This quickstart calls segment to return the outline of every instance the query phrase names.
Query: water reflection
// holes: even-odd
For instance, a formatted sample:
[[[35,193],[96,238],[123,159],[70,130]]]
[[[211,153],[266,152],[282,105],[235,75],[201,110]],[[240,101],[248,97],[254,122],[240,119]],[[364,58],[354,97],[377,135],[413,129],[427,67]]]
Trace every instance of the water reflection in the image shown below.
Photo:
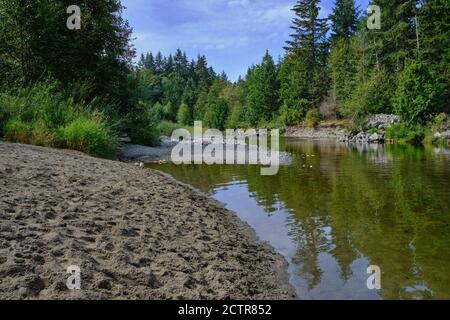
[[[209,194],[225,204],[253,227],[261,239],[266,240],[288,260],[291,280],[301,299],[450,299],[450,156],[447,150],[408,146],[364,146],[352,147],[329,141],[309,141],[290,139],[282,144],[284,149],[294,154],[292,166],[281,167],[277,176],[261,176],[257,166],[177,166],[169,164],[151,166],[167,172],[181,181],[188,183]],[[382,271],[382,290],[368,291],[366,284],[368,276],[365,271],[369,265],[379,265]]]

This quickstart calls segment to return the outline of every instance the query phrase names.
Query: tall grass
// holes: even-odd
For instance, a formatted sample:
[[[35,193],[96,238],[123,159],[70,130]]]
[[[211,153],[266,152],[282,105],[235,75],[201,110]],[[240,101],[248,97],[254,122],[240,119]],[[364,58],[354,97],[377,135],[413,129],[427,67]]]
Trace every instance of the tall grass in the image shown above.
[[[34,144],[43,146],[75,149],[98,157],[112,157],[118,146],[118,140],[104,115],[89,105],[76,104],[73,99],[67,97],[59,91],[56,83],[47,82],[28,88],[22,88],[14,92],[0,93],[0,133],[7,141]]]

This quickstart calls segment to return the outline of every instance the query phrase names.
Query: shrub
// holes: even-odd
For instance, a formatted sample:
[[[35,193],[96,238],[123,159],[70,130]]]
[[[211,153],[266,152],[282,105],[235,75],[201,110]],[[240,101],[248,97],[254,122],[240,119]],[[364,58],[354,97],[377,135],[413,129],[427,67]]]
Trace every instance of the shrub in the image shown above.
[[[431,123],[431,129],[435,132],[441,132],[447,130],[450,126],[450,118],[447,114],[443,113],[441,113],[434,117],[434,118]]]
[[[44,146],[51,147],[55,147],[59,146],[60,143],[57,135],[48,128],[43,121],[38,121],[38,122],[34,124],[31,133],[30,143],[34,145]]]
[[[386,133],[386,137],[397,142],[402,143],[412,143],[416,144],[421,143],[424,139],[426,135],[426,129],[422,126],[418,124],[412,125],[401,124],[397,124],[387,128]]]
[[[6,140],[11,142],[26,143],[30,143],[31,131],[31,126],[23,121],[12,118],[14,119],[9,119],[6,123],[4,127],[4,134]]]
[[[320,120],[320,116],[318,110],[314,108],[312,109],[311,109],[307,112],[305,120],[306,124],[311,127],[315,127],[319,124]]]
[[[445,90],[443,86],[432,74],[428,66],[422,62],[413,60],[409,62],[407,66],[401,75],[395,97],[393,101],[395,112],[403,118],[403,120],[409,123],[423,123],[434,113],[441,111],[445,98]]]
[[[109,158],[115,154],[118,146],[118,141],[116,136],[112,134],[103,120],[100,116],[97,115],[90,118],[80,117],[74,120],[59,130],[59,133],[63,146],[67,148],[87,153],[94,156]]]

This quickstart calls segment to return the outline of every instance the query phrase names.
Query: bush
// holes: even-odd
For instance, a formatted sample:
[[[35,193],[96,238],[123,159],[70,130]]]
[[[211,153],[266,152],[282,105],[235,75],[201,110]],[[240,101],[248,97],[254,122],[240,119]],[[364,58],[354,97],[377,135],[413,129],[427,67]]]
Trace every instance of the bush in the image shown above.
[[[31,132],[31,126],[28,124],[18,119],[9,119],[4,126],[4,134],[6,140],[12,142],[25,143],[25,144],[30,142]]]
[[[76,119],[59,130],[59,134],[63,144],[63,147],[87,153],[94,156],[109,158],[115,155],[118,145],[118,141],[116,136],[112,134],[103,120],[100,116],[97,115],[90,118],[81,117]]]
[[[400,124],[396,124],[387,128],[386,135],[387,139],[390,139],[400,143],[412,143],[417,144],[421,143],[424,139],[427,133],[425,128],[419,124],[413,125]]]
[[[395,112],[403,118],[403,120],[409,123],[424,123],[434,113],[441,111],[445,100],[445,91],[444,87],[432,74],[429,68],[425,63],[418,61],[410,61],[400,77],[398,86],[395,97],[393,101]]]
[[[450,118],[447,114],[443,113],[441,113],[434,117],[434,118],[431,123],[431,129],[435,132],[439,132],[446,131],[449,127],[450,129]]]
[[[320,116],[318,110],[314,108],[315,109],[311,109],[307,112],[305,120],[306,124],[311,127],[315,127],[319,124],[320,120]]]
[[[47,127],[43,121],[38,121],[38,122],[34,124],[31,133],[30,143],[34,145],[52,147],[56,147],[60,145],[60,142],[58,137],[52,130]]]

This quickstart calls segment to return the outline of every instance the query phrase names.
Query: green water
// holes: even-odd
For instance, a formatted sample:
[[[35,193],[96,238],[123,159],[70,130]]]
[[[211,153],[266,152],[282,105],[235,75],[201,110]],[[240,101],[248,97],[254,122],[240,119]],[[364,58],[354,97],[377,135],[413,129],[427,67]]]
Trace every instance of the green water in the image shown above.
[[[409,146],[394,145],[355,148],[329,141],[309,141],[290,139],[282,142],[282,148],[294,155],[292,166],[281,167],[278,176],[261,176],[259,166],[212,165],[189,165],[177,166],[172,164],[154,165],[150,167],[169,173],[177,179],[192,185],[222,202],[252,226],[260,238],[269,242],[289,263],[290,280],[301,299],[450,299],[450,150]],[[367,285],[367,268],[370,264],[381,267],[381,290],[368,290]]]

